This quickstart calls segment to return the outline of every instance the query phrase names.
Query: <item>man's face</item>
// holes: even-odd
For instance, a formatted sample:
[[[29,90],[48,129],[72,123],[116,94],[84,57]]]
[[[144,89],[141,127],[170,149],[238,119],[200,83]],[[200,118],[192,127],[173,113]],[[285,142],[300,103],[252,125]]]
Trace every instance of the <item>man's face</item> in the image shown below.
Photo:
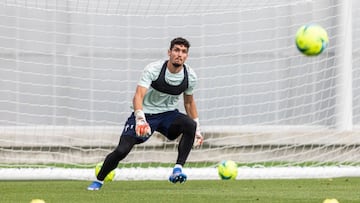
[[[168,50],[169,59],[172,64],[176,67],[178,67],[182,66],[185,62],[187,58],[188,54],[188,48],[183,45],[179,45],[175,44],[173,48],[170,50]]]

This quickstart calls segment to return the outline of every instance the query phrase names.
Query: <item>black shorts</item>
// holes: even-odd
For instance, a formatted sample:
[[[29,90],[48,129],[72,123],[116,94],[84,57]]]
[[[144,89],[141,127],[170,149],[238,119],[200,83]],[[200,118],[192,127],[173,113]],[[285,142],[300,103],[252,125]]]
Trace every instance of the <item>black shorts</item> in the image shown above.
[[[179,136],[180,135],[168,135],[168,132],[171,125],[177,117],[186,117],[187,119],[191,119],[186,115],[182,113],[181,113],[176,109],[177,110],[156,114],[145,114],[146,120],[149,124],[151,129],[151,134],[155,131],[159,132],[169,139],[172,140]],[[139,140],[138,144],[139,143],[146,141],[151,135],[147,137],[137,136],[135,130],[135,124],[136,126],[134,113],[132,113],[125,124],[122,134],[122,136],[132,136],[136,137],[141,140]]]

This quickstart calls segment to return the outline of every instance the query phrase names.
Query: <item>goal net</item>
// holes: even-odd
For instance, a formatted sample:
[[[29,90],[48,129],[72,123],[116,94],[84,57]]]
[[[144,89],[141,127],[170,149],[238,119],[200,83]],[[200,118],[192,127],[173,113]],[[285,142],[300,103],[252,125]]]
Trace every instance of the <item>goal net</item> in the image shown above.
[[[238,0],[163,1],[119,0],[69,0],[65,1],[47,0],[8,0],[0,3],[0,165],[0,179],[18,178],[51,179],[67,178],[76,179],[92,179],[94,165],[102,160],[117,145],[124,123],[131,112],[130,106],[137,82],[145,65],[156,60],[166,59],[170,40],[179,36],[187,38],[191,44],[188,63],[197,73],[199,80],[195,95],[205,142],[201,148],[192,150],[185,168],[193,179],[217,178],[216,164],[223,160],[233,160],[239,164],[239,178],[269,178],[359,176],[360,150],[360,105],[360,2],[353,0],[346,1],[312,0]],[[137,146],[119,165],[118,179],[166,179],[176,159],[178,142],[167,140],[155,133],[147,143]],[[320,56],[306,57],[296,49],[294,36],[298,28],[307,23],[318,23],[328,31],[330,45]],[[183,111],[182,103],[178,108]]]

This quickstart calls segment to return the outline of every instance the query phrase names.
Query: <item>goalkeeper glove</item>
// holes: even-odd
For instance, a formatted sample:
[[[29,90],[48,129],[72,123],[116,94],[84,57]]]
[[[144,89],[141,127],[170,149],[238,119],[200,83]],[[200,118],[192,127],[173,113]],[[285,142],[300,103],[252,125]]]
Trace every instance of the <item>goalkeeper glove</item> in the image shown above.
[[[199,124],[199,118],[197,118],[193,120],[195,121],[197,125],[196,130],[194,142],[194,145],[193,143],[194,148],[199,148],[202,144],[204,140],[203,135],[202,137],[201,132]]]
[[[143,111],[141,110],[137,110],[134,112],[135,116],[136,125],[135,127],[135,131],[137,135],[138,136],[143,137],[147,137],[151,135],[151,129],[145,118],[145,115]]]

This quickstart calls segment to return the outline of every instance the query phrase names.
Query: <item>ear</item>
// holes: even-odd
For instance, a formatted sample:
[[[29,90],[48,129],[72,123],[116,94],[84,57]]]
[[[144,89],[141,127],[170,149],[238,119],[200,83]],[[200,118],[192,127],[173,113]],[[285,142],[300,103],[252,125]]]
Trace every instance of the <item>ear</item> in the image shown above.
[[[172,55],[171,54],[171,50],[169,48],[168,52],[168,56]]]

